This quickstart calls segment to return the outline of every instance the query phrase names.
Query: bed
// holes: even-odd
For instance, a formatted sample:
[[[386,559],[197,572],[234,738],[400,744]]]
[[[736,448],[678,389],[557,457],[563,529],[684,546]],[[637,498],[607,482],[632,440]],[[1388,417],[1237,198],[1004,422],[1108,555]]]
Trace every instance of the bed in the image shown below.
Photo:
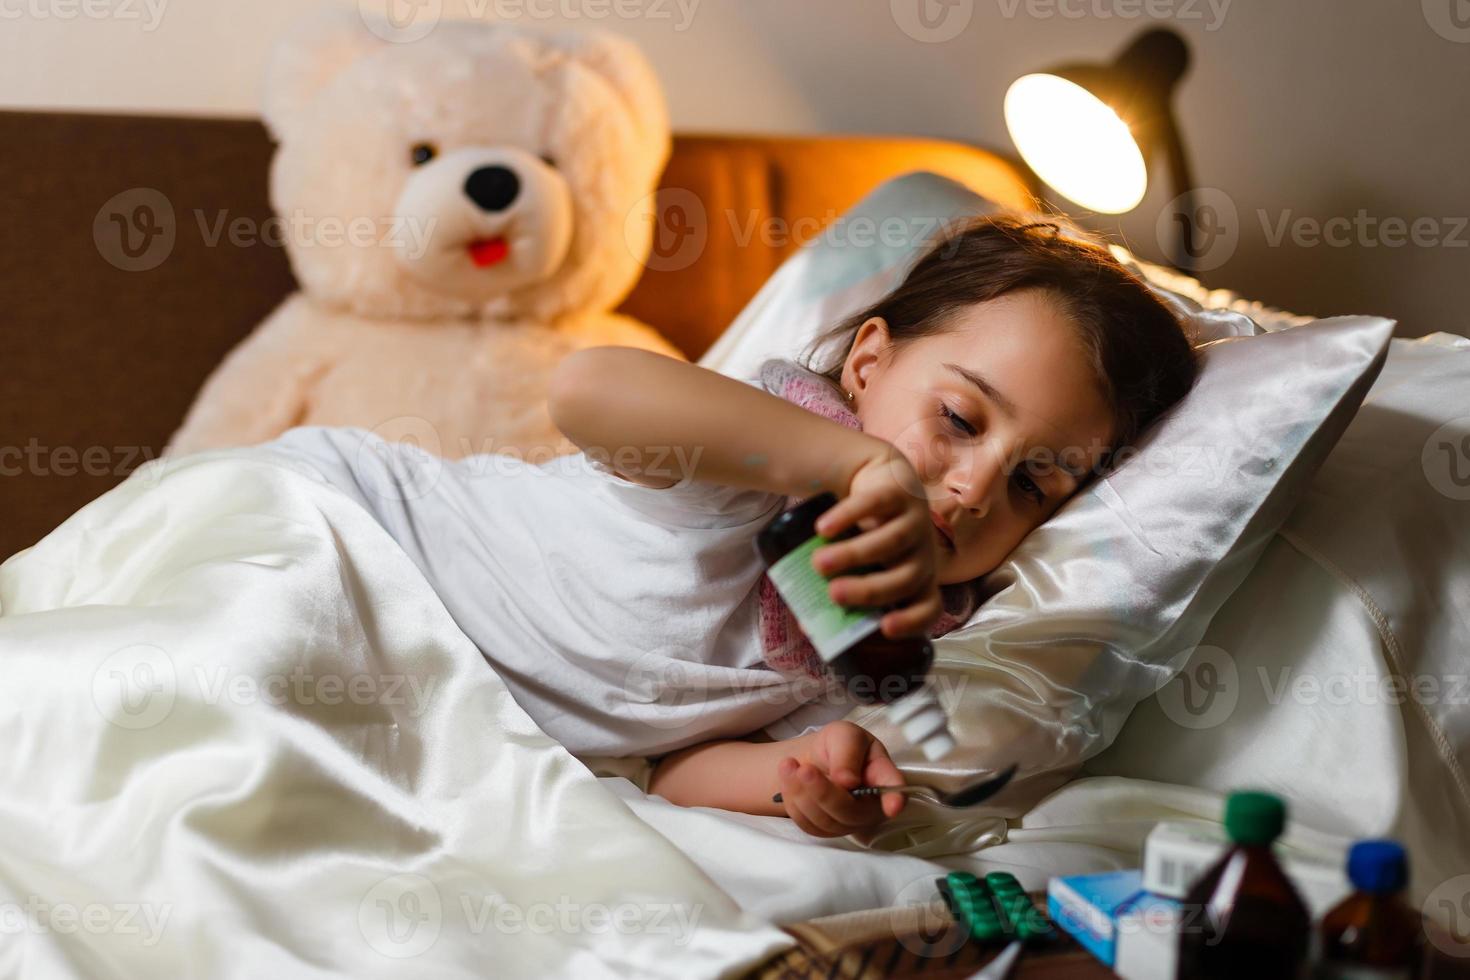
[[[1018,819],[984,815],[967,826],[963,853],[892,853],[806,837],[785,820],[680,808],[644,794],[614,764],[591,771],[536,729],[466,641],[383,533],[300,474],[211,452],[106,493],[160,451],[208,371],[291,287],[284,253],[275,247],[209,248],[197,233],[199,214],[265,219],[269,141],[257,121],[0,112],[0,140],[28,151],[6,159],[11,193],[0,200],[14,344],[0,396],[0,427],[21,450],[0,486],[0,556],[24,551],[0,569],[0,643],[11,674],[1,714],[9,738],[0,880],[11,908],[48,907],[0,956],[7,972],[64,976],[609,975],[750,976],[835,933],[862,910],[933,908],[933,879],[950,869],[1011,871],[1036,890],[1053,874],[1136,866],[1143,835],[1160,818],[1215,819],[1231,781],[1265,757],[1238,753],[1224,730],[1183,754],[1151,755],[1148,711],[1105,756]],[[682,134],[662,186],[704,202],[709,240],[695,262],[649,271],[622,308],[661,329],[693,360],[704,354],[802,237],[780,235],[740,244],[731,214],[814,231],[883,179],[917,168],[945,174],[1004,206],[1031,207],[1036,190],[1013,161],[981,149],[936,141],[858,137],[796,138]],[[1465,789],[1435,761],[1458,760],[1465,732],[1385,709],[1369,718],[1392,744],[1370,773],[1370,787],[1437,833],[1470,835]],[[93,242],[95,214],[110,197],[137,187],[158,188],[174,203],[177,238],[168,262],[134,274],[106,263]],[[1330,532],[1306,523],[1271,557],[1285,575],[1346,597],[1336,627],[1348,638],[1356,577],[1312,545]],[[1397,816],[1357,824],[1322,814],[1297,842],[1325,853]],[[1391,623],[1351,651],[1371,670],[1396,636]],[[1442,898],[1470,893],[1470,867],[1444,866]],[[192,527],[189,547],[164,547],[142,529]],[[1273,596],[1250,594],[1222,620],[1227,627]],[[325,676],[361,680],[359,698],[341,685],[320,686]],[[37,627],[65,614],[65,638]],[[307,700],[272,694],[304,683]],[[344,592],[346,607],[320,600]]]

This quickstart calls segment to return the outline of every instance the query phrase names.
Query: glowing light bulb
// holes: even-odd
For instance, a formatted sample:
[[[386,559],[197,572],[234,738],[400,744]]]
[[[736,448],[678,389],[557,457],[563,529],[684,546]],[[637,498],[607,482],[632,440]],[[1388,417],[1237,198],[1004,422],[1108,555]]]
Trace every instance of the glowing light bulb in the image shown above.
[[[1019,77],[1008,89],[1004,102],[1004,115],[1010,134],[1023,159],[1041,179],[1065,197],[1092,211],[1113,214],[1129,211],[1140,203],[1147,188],[1147,173],[1143,156],[1127,124],[1115,111],[1082,86],[1056,75],[1036,73]]]

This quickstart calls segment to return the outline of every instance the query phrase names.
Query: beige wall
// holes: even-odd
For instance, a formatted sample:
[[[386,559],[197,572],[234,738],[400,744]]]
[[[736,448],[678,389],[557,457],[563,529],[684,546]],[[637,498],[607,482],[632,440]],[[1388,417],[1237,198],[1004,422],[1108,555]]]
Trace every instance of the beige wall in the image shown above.
[[[1178,101],[1199,185],[1217,189],[1228,220],[1204,279],[1280,306],[1317,314],[1369,312],[1397,317],[1405,335],[1441,330],[1470,334],[1470,127],[1470,21],[1452,16],[1463,0],[447,0],[416,0],[420,14],[505,16],[550,27],[607,27],[642,42],[665,79],[677,127],[710,130],[907,132],[955,138],[1009,149],[1001,120],[1001,96],[1012,77],[1056,61],[1106,57],[1154,17],[1189,38],[1196,60]],[[0,0],[0,104],[254,114],[263,59],[272,39],[310,5],[302,0]],[[1154,221],[1170,194],[1157,184],[1139,208],[1125,218],[1092,220],[1150,259],[1162,256]],[[925,3],[932,29],[916,18]],[[1395,246],[1396,222],[1407,240]]]

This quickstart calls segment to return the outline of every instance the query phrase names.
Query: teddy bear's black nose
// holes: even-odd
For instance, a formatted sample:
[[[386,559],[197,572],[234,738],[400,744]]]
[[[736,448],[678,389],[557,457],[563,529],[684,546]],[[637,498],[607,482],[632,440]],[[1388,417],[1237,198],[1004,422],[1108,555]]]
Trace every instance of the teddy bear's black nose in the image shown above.
[[[464,186],[465,192],[480,208],[489,211],[502,211],[511,205],[519,195],[520,181],[516,174],[507,167],[496,165],[477,169],[469,175]]]

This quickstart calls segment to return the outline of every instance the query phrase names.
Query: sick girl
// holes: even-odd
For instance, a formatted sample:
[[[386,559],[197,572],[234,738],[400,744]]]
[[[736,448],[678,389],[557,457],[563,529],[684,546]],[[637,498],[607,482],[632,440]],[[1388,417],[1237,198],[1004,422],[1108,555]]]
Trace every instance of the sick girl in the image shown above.
[[[552,375],[551,419],[582,451],[535,465],[502,455],[444,461],[356,428],[294,428],[265,448],[303,459],[369,509],[409,553],[533,720],[575,755],[651,758],[648,791],[678,804],[790,817],[804,832],[825,837],[865,833],[903,808],[902,795],[853,798],[851,788],[904,782],[882,743],[842,717],[855,706],[829,681],[768,581],[754,547],[754,536],[781,510],[825,490],[839,498],[816,525],[828,539],[854,525],[862,533],[819,549],[813,557],[837,603],[892,608],[881,621],[886,636],[941,635],[968,620],[978,601],[978,581],[1192,387],[1198,368],[1192,344],[1175,315],[1103,247],[1049,223],[1000,214],[959,223],[930,247],[889,295],[818,336],[796,361],[770,360],[750,382],[642,350],[601,346],[571,354]],[[863,576],[843,572],[870,563],[883,569]]]

